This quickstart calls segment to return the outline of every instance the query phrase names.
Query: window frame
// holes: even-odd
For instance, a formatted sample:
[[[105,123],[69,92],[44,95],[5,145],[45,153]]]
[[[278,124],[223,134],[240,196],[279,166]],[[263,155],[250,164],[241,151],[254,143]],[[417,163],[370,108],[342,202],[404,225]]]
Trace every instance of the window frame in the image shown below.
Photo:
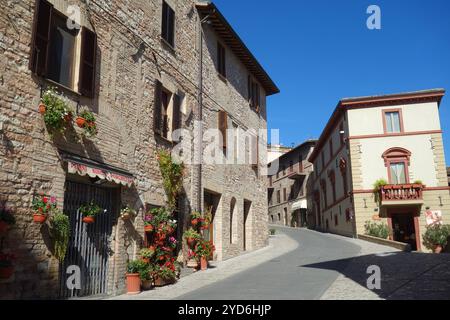
[[[394,109],[386,109],[382,110],[383,124],[383,126],[384,134],[391,135],[399,134],[404,133],[404,127],[403,120],[402,109],[400,108],[396,108]],[[388,129],[388,125],[386,117],[388,113],[398,113],[399,117],[399,127],[400,131],[398,132],[389,132]]]
[[[161,38],[170,48],[175,49],[176,37],[176,13],[174,9],[164,0],[162,1],[161,26]],[[174,14],[173,15],[173,21],[170,21],[170,13]],[[166,8],[167,12],[164,12]],[[170,35],[170,30],[172,32]]]

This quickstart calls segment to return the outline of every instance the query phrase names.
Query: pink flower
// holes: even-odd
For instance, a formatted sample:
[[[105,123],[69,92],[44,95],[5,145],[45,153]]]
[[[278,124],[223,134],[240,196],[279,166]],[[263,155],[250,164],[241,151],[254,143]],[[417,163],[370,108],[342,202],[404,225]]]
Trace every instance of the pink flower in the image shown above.
[[[174,237],[170,237],[169,240],[171,243],[177,243],[177,241]]]
[[[56,197],[51,197],[51,203],[56,203]]]

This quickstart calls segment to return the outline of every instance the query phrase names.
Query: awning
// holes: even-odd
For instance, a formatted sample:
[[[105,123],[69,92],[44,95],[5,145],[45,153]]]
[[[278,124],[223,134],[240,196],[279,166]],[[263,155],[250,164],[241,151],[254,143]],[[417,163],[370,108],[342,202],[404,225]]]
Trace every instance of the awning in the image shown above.
[[[116,168],[112,166],[89,159],[85,158],[75,155],[66,153],[62,153],[62,159],[68,163],[68,172],[72,174],[77,174],[81,176],[88,176],[92,178],[97,178],[125,186],[130,187],[133,185],[134,181],[133,175],[122,169]]]
[[[291,209],[291,210],[306,209],[307,209],[307,200],[303,199],[298,201],[297,201],[292,204]]]

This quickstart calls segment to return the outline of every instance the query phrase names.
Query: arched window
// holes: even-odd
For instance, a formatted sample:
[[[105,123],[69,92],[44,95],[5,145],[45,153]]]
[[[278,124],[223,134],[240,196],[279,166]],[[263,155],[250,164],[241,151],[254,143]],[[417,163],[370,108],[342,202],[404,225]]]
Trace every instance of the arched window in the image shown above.
[[[382,156],[388,171],[388,179],[390,184],[405,184],[409,183],[409,172],[408,168],[410,164],[411,152],[403,148],[397,147],[386,150]]]
[[[236,199],[233,197],[230,204],[230,242],[231,244],[236,243],[238,239],[237,234],[237,222],[236,203]]]

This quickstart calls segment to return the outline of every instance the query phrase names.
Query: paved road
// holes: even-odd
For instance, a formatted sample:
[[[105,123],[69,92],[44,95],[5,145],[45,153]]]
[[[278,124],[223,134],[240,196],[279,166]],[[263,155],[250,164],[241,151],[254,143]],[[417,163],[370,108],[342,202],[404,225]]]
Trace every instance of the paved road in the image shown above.
[[[319,299],[323,294],[337,278],[341,272],[348,266],[350,260],[343,260],[357,256],[360,251],[359,246],[339,238],[334,239],[319,233],[303,230],[283,228],[278,228],[278,232],[282,232],[298,242],[299,246],[295,250],[270,261],[217,282],[176,298],[182,300],[200,300],[204,299],[211,300],[243,299],[254,300],[274,299],[278,300]],[[327,262],[327,268],[316,268],[306,266]]]

